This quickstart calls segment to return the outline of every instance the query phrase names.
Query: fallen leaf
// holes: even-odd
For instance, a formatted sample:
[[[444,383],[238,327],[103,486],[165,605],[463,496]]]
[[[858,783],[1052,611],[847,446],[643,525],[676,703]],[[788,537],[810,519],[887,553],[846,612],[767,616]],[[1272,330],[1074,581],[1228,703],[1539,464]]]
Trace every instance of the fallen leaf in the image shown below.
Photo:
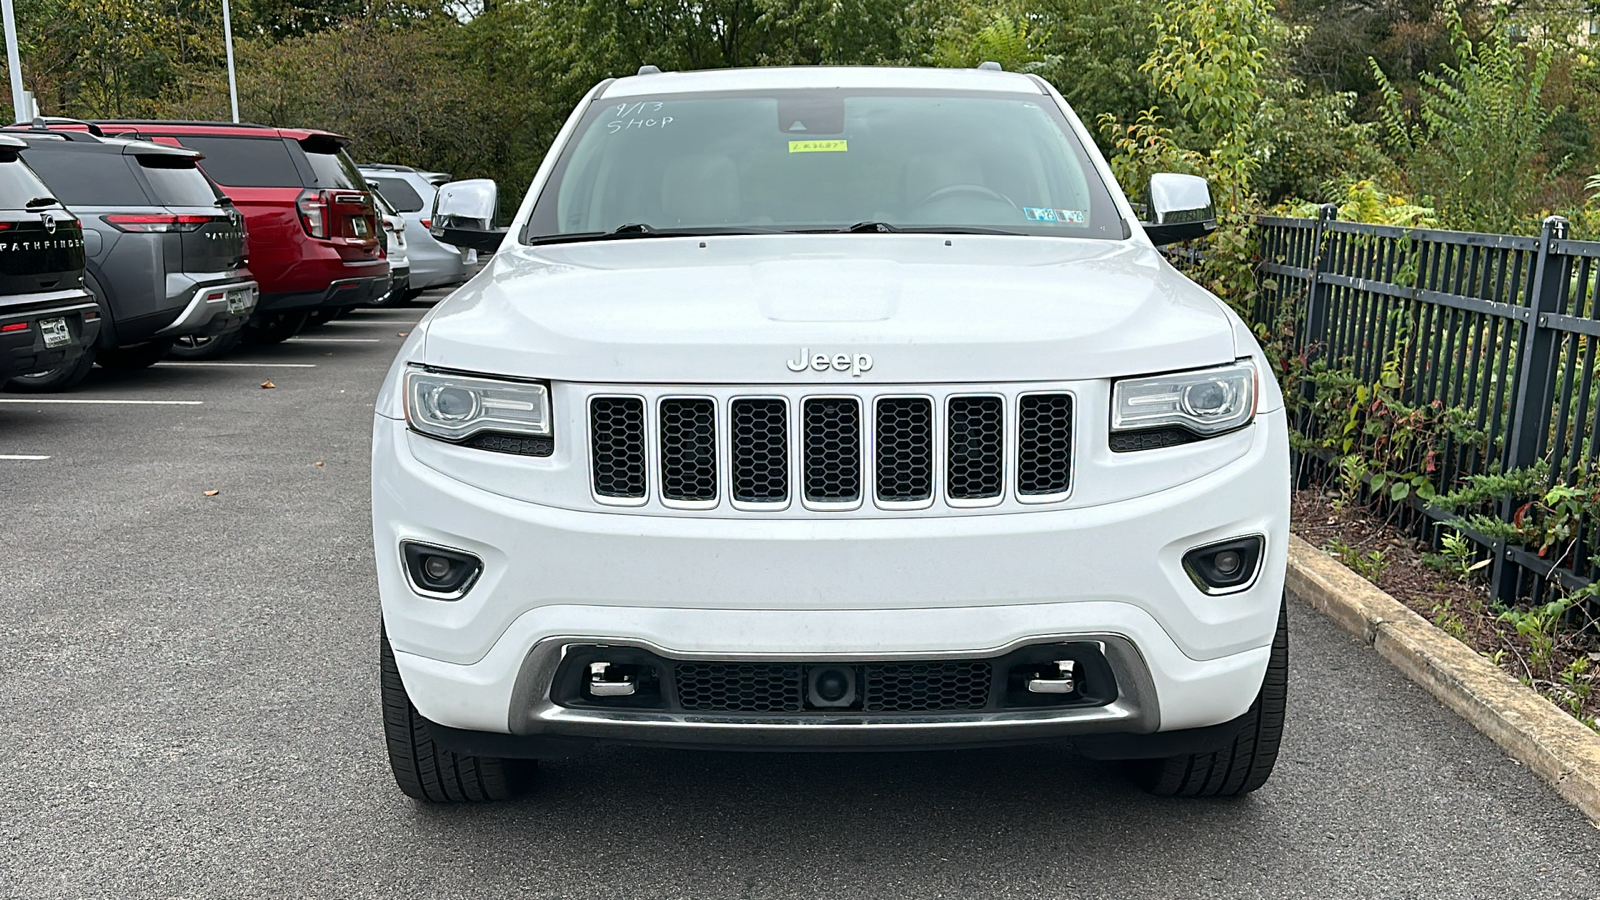
[[[261,383],[260,387],[264,389],[271,389],[277,387],[270,379]]]
[[[1588,658],[1592,661],[1596,662],[1600,662],[1600,652],[1588,652]]]
[[[408,332],[400,332],[397,336],[404,337],[408,336]]]
[[[204,490],[204,496],[209,497],[215,496],[219,494],[219,490]]]
[[[324,466],[324,462],[322,461],[316,461],[314,465],[320,467]]]

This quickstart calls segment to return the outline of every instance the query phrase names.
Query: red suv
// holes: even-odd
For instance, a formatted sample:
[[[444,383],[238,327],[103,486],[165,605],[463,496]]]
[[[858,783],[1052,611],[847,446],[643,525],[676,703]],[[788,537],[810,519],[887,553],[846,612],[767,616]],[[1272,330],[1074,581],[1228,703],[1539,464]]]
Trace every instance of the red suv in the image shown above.
[[[94,122],[103,132],[195,149],[205,155],[199,166],[216,182],[244,216],[248,234],[250,267],[260,285],[260,297],[245,338],[257,343],[282,341],[296,333],[313,310],[349,307],[381,298],[388,291],[390,272],[379,241],[381,221],[366,183],[345,151],[350,139],[324,131],[229,123],[115,120]]]

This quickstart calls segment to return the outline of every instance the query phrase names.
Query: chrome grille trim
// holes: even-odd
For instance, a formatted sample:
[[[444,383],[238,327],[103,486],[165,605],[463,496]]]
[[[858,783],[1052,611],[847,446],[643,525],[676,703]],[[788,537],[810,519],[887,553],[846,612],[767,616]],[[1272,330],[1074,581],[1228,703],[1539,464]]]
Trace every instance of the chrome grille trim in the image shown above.
[[[1005,435],[1010,431],[1006,419],[1010,406],[1000,394],[951,394],[946,400],[945,443],[945,495],[950,506],[961,508],[986,507],[1000,504],[1005,498],[1009,473],[1005,464],[1007,455]]]
[[[917,510],[932,506],[938,493],[938,435],[941,422],[938,403],[930,396],[913,394],[884,394],[873,398],[872,433],[872,478],[874,502],[878,508],[888,510]],[[895,421],[886,420],[887,407],[895,409]],[[904,470],[908,468],[926,468],[925,476]],[[890,460],[886,454],[896,453],[897,460]],[[886,497],[886,490],[894,490],[893,495]]]
[[[753,512],[785,510],[789,507],[793,493],[794,448],[792,404],[782,396],[738,396],[730,399],[728,417],[730,485],[728,491],[734,509]],[[766,447],[762,453],[757,451],[753,434],[756,427],[762,428],[765,443],[778,445]],[[782,434],[773,439],[773,424],[781,426]],[[781,481],[781,494],[772,488],[772,480]],[[757,499],[762,496],[770,496],[775,499]]]
[[[799,432],[801,496],[802,503],[807,509],[839,511],[861,508],[867,493],[867,439],[861,399],[854,394],[806,396],[800,405],[801,427]]]
[[[647,405],[644,398],[634,395],[594,395],[588,401],[589,439],[591,459],[590,473],[591,491],[596,502],[610,506],[642,506],[649,500]]]
[[[710,509],[718,506],[722,469],[719,458],[722,430],[718,422],[718,404],[711,396],[662,396],[657,403],[657,456],[660,476],[657,480],[663,505],[679,509]]]
[[[792,385],[727,386],[719,385],[557,385],[557,396],[565,389],[574,426],[589,427],[590,435],[578,435],[576,464],[589,470],[587,501],[607,508],[628,508],[641,513],[723,517],[765,515],[784,518],[850,515],[879,518],[1020,512],[1055,508],[1072,497],[1078,433],[1084,416],[1098,416],[1102,402],[1079,403],[1084,384],[1035,382],[1026,384]],[[850,458],[857,471],[845,472],[844,499],[827,499],[828,492],[807,491],[807,410],[820,401],[846,401],[855,419]],[[711,412],[711,456],[700,456],[701,471],[709,470],[698,491],[683,491],[668,419],[686,405]],[[630,426],[628,447],[644,449],[644,472],[638,472],[638,452],[623,453],[634,477],[622,492],[617,489],[617,448],[597,439],[595,410],[603,404],[631,404],[643,420]],[[1035,397],[1056,398],[1053,403],[1070,407],[1070,416],[1042,443],[1056,456],[1042,466],[1028,467],[1024,408]],[[953,463],[962,461],[959,422],[962,406],[983,405],[986,418],[977,449],[982,478],[952,483]],[[916,426],[927,418],[933,446],[917,431],[908,455],[903,433],[886,424],[885,409],[898,404],[917,413]],[[932,482],[901,477],[922,460],[932,458]],[[761,454],[751,453],[752,427],[773,438]],[[1027,477],[1065,465],[1054,480]],[[1064,489],[1038,493],[1040,487]]]
[[[1072,394],[1061,391],[1024,392],[1018,396],[1015,432],[1016,497],[1020,503],[1041,504],[1057,502],[1070,496],[1076,468],[1076,408]],[[1040,413],[1049,414],[1049,421],[1040,421]],[[1048,467],[1053,470],[1064,467],[1064,472],[1044,470]]]

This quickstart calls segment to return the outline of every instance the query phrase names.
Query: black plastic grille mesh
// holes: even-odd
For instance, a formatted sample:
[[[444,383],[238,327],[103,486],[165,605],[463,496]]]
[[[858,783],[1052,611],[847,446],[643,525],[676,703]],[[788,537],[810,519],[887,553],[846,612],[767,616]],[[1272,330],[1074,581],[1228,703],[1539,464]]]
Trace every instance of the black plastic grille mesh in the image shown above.
[[[947,494],[952,499],[969,500],[999,497],[1002,491],[1003,408],[1001,399],[996,396],[951,397],[948,409]]]
[[[790,664],[681,663],[675,667],[674,678],[680,706],[686,710],[740,712],[788,712],[801,710],[805,688],[802,667]]]
[[[788,498],[788,422],[786,401],[777,398],[737,399],[731,404],[732,460],[733,496],[737,501],[755,503],[781,503]]]
[[[888,398],[877,401],[875,431],[875,491],[879,500],[887,502],[917,502],[931,499],[933,487],[933,434],[931,401],[923,398]]]
[[[868,665],[863,668],[863,709],[869,711],[898,712],[981,709],[988,705],[992,667],[987,661],[951,661],[947,662],[912,662]]]
[[[861,427],[859,402],[853,398],[814,398],[805,401],[803,426],[804,444],[804,489],[807,500],[826,502],[855,502],[861,498]]]
[[[594,491],[601,496],[624,498],[643,498],[646,491],[646,465],[643,401],[637,398],[611,397],[596,397],[591,400],[591,450]]]
[[[1046,495],[1063,493],[1070,487],[1072,472],[1072,397],[1065,394],[1036,394],[1020,397],[1018,409],[1018,445],[1017,490],[1021,495]]]
[[[717,499],[715,404],[712,400],[704,398],[671,398],[662,400],[660,406],[660,443],[661,489],[665,499],[677,501],[709,501]]]

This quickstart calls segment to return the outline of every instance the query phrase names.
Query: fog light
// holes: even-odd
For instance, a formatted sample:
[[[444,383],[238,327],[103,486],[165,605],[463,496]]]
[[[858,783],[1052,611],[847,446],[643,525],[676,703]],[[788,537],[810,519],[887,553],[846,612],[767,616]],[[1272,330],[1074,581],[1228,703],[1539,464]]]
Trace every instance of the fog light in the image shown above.
[[[1190,550],[1183,558],[1183,566],[1197,586],[1207,594],[1223,593],[1244,589],[1252,582],[1259,567],[1263,548],[1263,539],[1258,535],[1211,544]]]
[[[403,542],[401,546],[405,569],[412,588],[421,594],[438,599],[454,600],[466,595],[482,570],[482,563],[477,557],[463,551],[414,542]]]

